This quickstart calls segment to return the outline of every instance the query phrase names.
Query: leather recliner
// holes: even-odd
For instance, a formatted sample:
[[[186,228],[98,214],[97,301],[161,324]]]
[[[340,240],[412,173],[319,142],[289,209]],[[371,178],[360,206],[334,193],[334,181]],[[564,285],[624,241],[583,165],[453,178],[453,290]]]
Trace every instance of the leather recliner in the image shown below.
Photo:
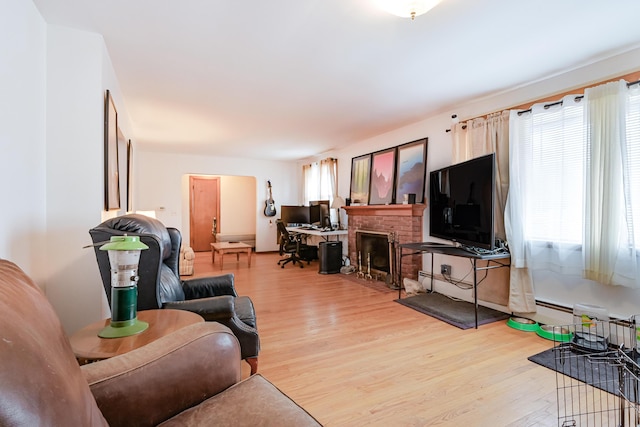
[[[242,379],[239,342],[229,328],[214,322],[203,322],[185,327],[146,345],[122,355],[80,366],[74,356],[71,345],[53,308],[35,283],[14,263],[0,258],[0,426],[81,426],[86,427],[123,426],[198,426],[241,427],[245,426],[316,427],[321,426],[312,416],[259,374]]]
[[[250,298],[246,296],[238,296],[235,289],[233,273],[218,276],[181,280],[179,274],[179,256],[182,239],[180,231],[174,228],[166,227],[159,220],[139,214],[129,214],[107,220],[89,231],[93,241],[98,265],[108,300],[111,305],[111,280],[110,265],[107,252],[99,249],[102,243],[109,241],[111,237],[125,234],[138,236],[150,248],[141,252],[138,273],[138,297],[137,310],[143,310],[164,308],[186,310],[199,314],[207,321],[216,321],[230,328],[239,340],[241,349],[241,357],[249,363],[252,375],[257,372],[258,356],[260,344],[254,307]]]

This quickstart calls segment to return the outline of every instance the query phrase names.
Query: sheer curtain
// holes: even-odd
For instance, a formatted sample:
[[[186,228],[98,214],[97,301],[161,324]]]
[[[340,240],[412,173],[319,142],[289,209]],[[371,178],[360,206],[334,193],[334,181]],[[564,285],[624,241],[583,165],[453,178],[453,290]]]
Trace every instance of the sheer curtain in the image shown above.
[[[511,255],[510,290],[509,306],[514,312],[528,313],[536,311],[535,296],[532,273],[535,268],[548,269],[559,272],[579,274],[580,270],[581,210],[583,193],[581,184],[582,178],[583,148],[582,106],[578,104],[574,94],[553,105],[536,104],[527,112],[511,111],[510,116],[510,151],[509,170],[510,184],[505,213],[505,229]]]
[[[587,151],[585,184],[586,194],[583,255],[584,261],[584,277],[605,284],[638,287],[638,259],[633,229],[640,224],[633,224],[633,216],[627,217],[627,212],[633,212],[631,183],[629,182],[631,162],[628,153],[633,147],[627,142],[627,106],[628,90],[625,80],[605,84],[585,91],[586,151]]]

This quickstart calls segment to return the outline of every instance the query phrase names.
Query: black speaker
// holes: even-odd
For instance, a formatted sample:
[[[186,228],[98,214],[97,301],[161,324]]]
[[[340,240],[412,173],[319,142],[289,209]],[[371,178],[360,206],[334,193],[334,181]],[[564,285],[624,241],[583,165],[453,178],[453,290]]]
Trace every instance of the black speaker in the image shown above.
[[[327,241],[319,243],[319,274],[332,274],[339,273],[342,265],[342,241]]]

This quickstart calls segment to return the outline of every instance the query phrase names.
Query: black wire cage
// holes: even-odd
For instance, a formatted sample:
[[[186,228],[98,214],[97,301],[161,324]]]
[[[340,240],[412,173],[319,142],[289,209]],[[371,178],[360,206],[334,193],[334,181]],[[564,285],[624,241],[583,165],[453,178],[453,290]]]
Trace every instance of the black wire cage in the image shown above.
[[[602,426],[631,427],[640,427],[640,358],[637,347],[637,331],[635,322],[596,321],[588,318],[585,322],[564,326],[554,326],[553,334],[557,392],[558,416],[558,425],[562,427]]]

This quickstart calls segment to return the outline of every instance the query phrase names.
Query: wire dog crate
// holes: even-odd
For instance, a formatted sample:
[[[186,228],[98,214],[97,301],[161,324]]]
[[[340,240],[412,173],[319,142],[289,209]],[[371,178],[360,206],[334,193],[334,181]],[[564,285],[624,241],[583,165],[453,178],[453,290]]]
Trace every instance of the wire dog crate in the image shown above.
[[[636,325],[631,322],[596,321],[589,319],[583,323],[554,327],[553,332],[557,393],[558,415],[558,425],[562,427],[606,426],[625,427],[640,427],[640,375],[639,356],[636,347]]]

